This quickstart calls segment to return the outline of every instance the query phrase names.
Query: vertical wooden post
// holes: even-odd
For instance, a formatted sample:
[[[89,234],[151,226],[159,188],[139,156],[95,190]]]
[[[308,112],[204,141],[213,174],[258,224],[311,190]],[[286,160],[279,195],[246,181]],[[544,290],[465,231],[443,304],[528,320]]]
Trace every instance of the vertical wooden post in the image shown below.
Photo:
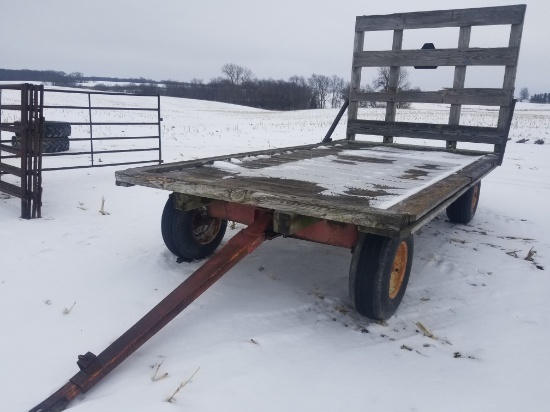
[[[364,47],[364,31],[356,31],[354,41],[354,49],[353,47],[354,56],[352,62],[352,68],[350,88],[350,93],[348,113],[348,121],[357,119],[359,103],[357,100],[352,100],[351,97],[352,92],[360,92],[361,86],[361,75],[362,67],[355,67],[355,53],[363,51]],[[355,140],[355,134],[354,133],[350,134],[347,134],[347,140]]]
[[[388,86],[387,92],[393,93],[397,93],[399,82],[400,70],[400,66],[391,66],[390,68]],[[391,102],[387,102],[386,107],[386,111],[385,122],[395,122],[397,102],[393,101]],[[392,50],[402,50],[403,30],[394,30],[393,39]],[[383,143],[393,143],[393,136],[383,136]]]
[[[509,90],[513,92],[515,83],[517,68],[517,64],[513,66],[506,66],[504,76],[503,87],[505,90]],[[506,131],[509,121],[512,108],[511,103],[507,106],[501,106],[499,112],[499,116],[497,124],[497,130]],[[514,47],[519,49],[521,42],[523,26],[523,21],[519,24],[511,25],[510,37],[509,42],[509,47]],[[502,164],[505,149],[507,142],[507,134],[502,143],[494,146],[494,151],[499,154],[499,165]]]
[[[458,45],[458,49],[461,50],[469,48],[471,32],[471,26],[460,27]],[[453,89],[463,89],[465,84],[466,66],[456,66],[454,74]],[[448,125],[460,125],[461,104],[451,104],[449,120]],[[446,144],[447,149],[456,149],[457,145],[457,141],[447,141]]]

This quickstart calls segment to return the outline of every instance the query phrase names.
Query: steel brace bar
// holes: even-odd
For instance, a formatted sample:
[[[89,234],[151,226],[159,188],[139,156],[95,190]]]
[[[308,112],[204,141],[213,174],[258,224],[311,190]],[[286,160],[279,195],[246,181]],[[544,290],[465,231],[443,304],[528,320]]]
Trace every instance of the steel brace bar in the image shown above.
[[[235,235],[232,239],[148,313],[101,353],[97,356],[90,352],[84,355],[80,355],[77,363],[81,370],[56,392],[29,412],[56,412],[64,410],[70,401],[80,394],[89,390],[175,317],[247,255],[251,253],[269,237],[272,221],[272,217],[270,213],[260,212],[252,224]]]

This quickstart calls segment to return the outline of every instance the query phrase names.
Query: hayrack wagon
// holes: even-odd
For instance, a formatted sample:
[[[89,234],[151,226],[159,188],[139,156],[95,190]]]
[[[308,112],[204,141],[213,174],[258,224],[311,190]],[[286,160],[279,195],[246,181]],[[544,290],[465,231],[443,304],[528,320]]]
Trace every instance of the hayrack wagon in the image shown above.
[[[209,259],[166,298],[98,356],[90,352],[78,358],[79,371],[65,386],[31,411],[59,411],[77,395],[88,390],[186,307],[240,260],[266,240],[279,236],[296,238],[347,248],[353,251],[349,280],[351,303],[360,314],[375,319],[387,319],[396,311],[405,293],[413,258],[413,233],[444,210],[451,222],[466,224],[474,217],[480,198],[481,179],[502,163],[514,109],[514,85],[526,5],[408,13],[379,16],[359,16],[356,20],[346,139],[332,141],[330,135],[344,110],[340,114],[322,143],[237,154],[116,171],[116,183],[120,186],[140,185],[172,191],[162,213],[161,230],[167,248],[183,260]],[[399,90],[398,85],[400,67],[432,68],[443,66],[454,66],[453,87],[436,91]],[[400,122],[395,115],[401,103],[445,103],[450,110],[447,124]],[[403,49],[404,33],[414,29],[435,29],[456,28],[458,35],[457,48],[439,49],[430,43],[419,49]],[[502,88],[465,88],[467,66],[501,66],[504,72]],[[506,47],[470,47],[472,27],[506,25],[511,28]],[[498,106],[498,119],[494,127],[460,125],[462,105]],[[389,79],[386,89],[380,92],[365,92],[361,86],[362,69],[370,67],[389,67]],[[365,51],[365,34],[372,31],[393,31],[393,43],[390,50]],[[385,121],[359,118],[361,102],[385,102]],[[215,252],[223,237],[228,220],[248,225]],[[358,139],[364,135],[378,136],[377,142]],[[468,149],[459,146],[468,142]],[[480,150],[471,150],[478,143]]]

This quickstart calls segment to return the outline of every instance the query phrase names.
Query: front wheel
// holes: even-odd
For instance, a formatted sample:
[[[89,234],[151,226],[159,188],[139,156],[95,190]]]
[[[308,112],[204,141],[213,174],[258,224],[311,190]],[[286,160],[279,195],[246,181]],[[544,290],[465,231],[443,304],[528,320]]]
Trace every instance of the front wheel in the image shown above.
[[[391,238],[370,234],[362,234],[354,251],[349,276],[349,285],[351,301],[356,310],[362,315],[372,319],[383,320],[390,318],[395,312],[403,299],[410,275],[413,257],[414,240],[412,235],[404,239]]]
[[[227,227],[227,221],[222,219],[214,218],[208,215],[205,207],[187,211],[174,208],[173,195],[170,195],[164,208],[161,221],[161,233],[166,246],[171,252],[183,260],[189,261],[202,259],[212,254],[219,245],[223,238]]]

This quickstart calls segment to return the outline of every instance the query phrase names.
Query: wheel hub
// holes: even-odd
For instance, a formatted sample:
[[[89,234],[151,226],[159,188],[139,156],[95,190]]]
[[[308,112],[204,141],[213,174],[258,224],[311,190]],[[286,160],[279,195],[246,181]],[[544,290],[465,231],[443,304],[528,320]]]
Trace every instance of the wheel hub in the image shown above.
[[[221,219],[214,218],[208,215],[205,209],[201,208],[202,209],[198,209],[193,218],[193,223],[192,228],[193,232],[193,236],[198,243],[204,245],[209,243],[213,241],[216,237],[219,232],[222,223]]]

